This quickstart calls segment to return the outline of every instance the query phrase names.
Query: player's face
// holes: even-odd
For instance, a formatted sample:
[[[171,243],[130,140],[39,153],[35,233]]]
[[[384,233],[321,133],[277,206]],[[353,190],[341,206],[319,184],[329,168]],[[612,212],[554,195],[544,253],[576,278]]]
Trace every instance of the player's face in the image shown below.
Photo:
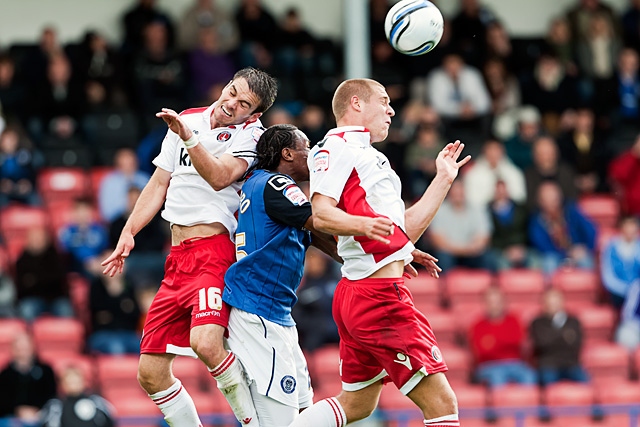
[[[365,122],[364,126],[371,132],[371,143],[383,141],[387,136],[391,122],[391,118],[396,114],[390,104],[390,99],[384,87],[376,85],[368,102],[364,103],[365,107],[363,111],[365,116]]]
[[[260,103],[259,97],[249,89],[249,86],[244,78],[237,78],[225,86],[218,100],[213,112],[214,119],[218,126],[238,125],[250,120],[255,120],[263,114],[254,112]]]
[[[293,155],[293,159],[292,163],[293,169],[292,177],[296,182],[309,181],[309,171],[307,163],[308,156],[310,149],[310,142],[306,135],[301,130],[296,131],[297,138],[295,148],[292,153]]]

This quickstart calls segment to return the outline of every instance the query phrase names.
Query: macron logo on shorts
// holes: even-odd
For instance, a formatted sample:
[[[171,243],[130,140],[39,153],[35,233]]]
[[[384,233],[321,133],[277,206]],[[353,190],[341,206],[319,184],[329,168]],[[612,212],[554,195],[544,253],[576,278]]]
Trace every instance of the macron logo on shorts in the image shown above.
[[[397,353],[397,359],[393,361],[407,367],[410,371],[412,370],[412,366],[410,360],[408,356],[402,353]]]

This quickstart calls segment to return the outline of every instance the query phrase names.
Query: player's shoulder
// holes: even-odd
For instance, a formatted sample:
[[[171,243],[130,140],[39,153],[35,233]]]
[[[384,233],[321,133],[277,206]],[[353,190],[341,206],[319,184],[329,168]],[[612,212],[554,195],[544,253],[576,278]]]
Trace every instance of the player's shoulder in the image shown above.
[[[293,179],[287,175],[281,173],[267,172],[267,185],[277,191],[281,191],[288,187],[292,185],[297,186],[297,185]]]
[[[201,124],[207,124],[207,120],[205,118],[203,113],[207,110],[208,107],[198,107],[194,108],[190,108],[183,111],[179,114],[184,121],[191,126],[195,126]]]

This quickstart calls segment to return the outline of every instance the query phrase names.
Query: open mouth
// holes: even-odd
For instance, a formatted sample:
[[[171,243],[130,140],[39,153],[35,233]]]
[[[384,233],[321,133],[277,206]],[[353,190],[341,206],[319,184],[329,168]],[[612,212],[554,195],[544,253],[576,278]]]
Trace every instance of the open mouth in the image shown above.
[[[231,112],[230,114],[222,104],[221,108],[222,112],[229,117],[233,116],[231,114]]]

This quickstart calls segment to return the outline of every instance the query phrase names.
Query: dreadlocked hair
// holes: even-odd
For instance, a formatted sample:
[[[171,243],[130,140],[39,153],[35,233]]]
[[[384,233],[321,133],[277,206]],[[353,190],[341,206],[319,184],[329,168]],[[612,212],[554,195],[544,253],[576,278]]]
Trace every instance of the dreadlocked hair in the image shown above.
[[[297,127],[289,124],[278,124],[270,127],[262,134],[257,143],[257,158],[256,169],[275,170],[280,162],[283,148],[294,148],[296,143],[297,137],[296,132],[298,129]]]

